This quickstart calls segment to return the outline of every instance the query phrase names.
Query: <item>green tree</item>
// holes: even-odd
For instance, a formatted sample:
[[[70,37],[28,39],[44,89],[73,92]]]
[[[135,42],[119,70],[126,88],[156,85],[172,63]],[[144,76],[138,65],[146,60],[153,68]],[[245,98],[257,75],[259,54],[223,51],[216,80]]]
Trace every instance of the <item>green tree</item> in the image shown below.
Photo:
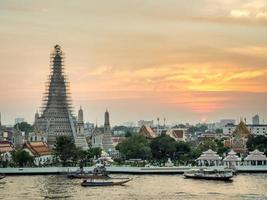
[[[140,135],[134,135],[130,137],[129,137],[121,143],[116,146],[116,149],[127,159],[150,159],[151,157],[151,150],[148,142],[144,136]]]
[[[56,141],[54,149],[54,153],[62,162],[63,166],[67,166],[67,162],[72,161],[75,165],[79,158],[79,149],[77,149],[72,138],[68,136],[58,136],[56,139]]]
[[[211,140],[206,140],[200,143],[193,149],[192,154],[192,158],[195,159],[199,157],[202,153],[203,152],[208,150],[209,149],[213,149],[211,150],[216,151],[217,149],[217,143],[215,141]]]
[[[202,124],[203,125],[197,126],[192,126],[188,128],[188,133],[192,135],[196,133],[194,132],[205,132],[207,130],[207,126]]]
[[[96,159],[100,157],[101,155],[102,149],[97,147],[98,148],[90,148],[87,150],[77,149],[76,153],[72,156],[72,160],[75,165],[78,161],[80,166],[92,165],[93,163],[93,159],[96,158]]]
[[[133,134],[129,131],[127,131],[125,135],[125,137],[131,137]]]
[[[97,158],[101,157],[102,149],[98,147],[94,148],[92,148],[87,151],[89,151],[91,156],[92,156],[93,159],[94,157]]]
[[[221,129],[217,128],[215,131],[216,132],[214,133],[221,134],[223,133],[223,129]]]
[[[176,150],[175,154],[176,158],[180,163],[180,161],[184,162],[188,162],[191,158],[191,147],[189,143],[188,142],[184,142],[180,141],[182,142],[177,142],[176,145]]]
[[[20,167],[32,166],[34,162],[34,157],[33,157],[27,152],[21,149],[20,149],[16,151],[13,151],[12,154],[12,159],[15,164]]]
[[[260,136],[253,136],[248,139],[247,144],[246,144],[249,151],[253,151],[253,150],[257,149],[265,153],[266,156],[267,154],[267,137],[262,135],[258,135]]]
[[[174,139],[167,135],[160,135],[162,136],[152,139],[150,145],[153,157],[154,158],[164,163],[166,162],[168,158],[174,159],[175,158],[176,148],[176,142]]]
[[[34,130],[33,126],[26,122],[20,122],[22,123],[18,123],[14,125],[14,128],[17,128],[17,126],[19,130],[25,132],[27,134],[32,131]]]
[[[216,140],[206,140],[200,143],[193,149],[192,154],[192,158],[195,159],[199,157],[203,152],[208,150],[209,149],[210,149],[216,152],[221,156],[225,153],[229,151],[229,149],[228,147],[224,147],[223,140],[219,140],[215,139]]]
[[[215,141],[217,146],[216,151],[220,156],[222,156],[231,150],[230,149],[229,147],[225,147],[224,144],[223,140],[221,138],[220,140],[216,139],[213,141]]]

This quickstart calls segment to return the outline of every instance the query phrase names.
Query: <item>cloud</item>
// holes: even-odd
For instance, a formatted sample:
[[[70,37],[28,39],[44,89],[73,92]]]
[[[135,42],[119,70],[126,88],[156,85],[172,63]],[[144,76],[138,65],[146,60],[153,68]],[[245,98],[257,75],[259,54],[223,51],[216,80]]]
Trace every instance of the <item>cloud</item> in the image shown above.
[[[249,11],[239,10],[232,10],[230,13],[231,16],[237,18],[249,17],[250,16],[250,12]]]
[[[260,12],[256,14],[256,18],[261,19],[267,19],[267,11],[265,12]]]
[[[225,51],[228,52],[236,54],[245,55],[243,56],[259,57],[263,57],[265,58],[267,54],[267,46],[244,46],[242,47],[234,47],[226,48]]]

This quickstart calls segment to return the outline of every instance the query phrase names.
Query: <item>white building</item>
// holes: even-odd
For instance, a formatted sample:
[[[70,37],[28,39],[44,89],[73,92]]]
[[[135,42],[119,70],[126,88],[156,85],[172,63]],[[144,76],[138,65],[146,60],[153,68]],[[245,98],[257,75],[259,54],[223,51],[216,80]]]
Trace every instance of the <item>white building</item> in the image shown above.
[[[47,134],[41,132],[35,131],[34,132],[30,132],[28,136],[28,141],[33,142],[42,142],[47,143]]]
[[[216,123],[216,128],[222,128],[226,126],[228,124],[235,124],[236,122],[236,120],[234,119],[221,119],[220,122]]]
[[[263,135],[267,136],[267,124],[246,124],[246,125],[248,129],[251,133],[253,135]],[[231,135],[234,131],[236,127],[236,125],[232,124],[228,124],[224,127],[223,128],[223,134],[227,135]]]
[[[259,125],[260,123],[259,115],[256,115],[252,117],[252,124],[255,125]]]
[[[34,157],[34,164],[38,166],[43,166],[41,165],[49,164],[52,162],[53,158],[52,154],[48,147],[45,143],[41,142],[26,142],[24,145],[23,150],[24,150],[30,154],[30,155]]]
[[[25,122],[24,118],[15,118],[15,124],[16,124],[20,123]]]
[[[142,127],[143,125],[153,127],[154,124],[152,119],[151,121],[148,120],[140,120],[137,122],[138,126],[138,127]]]
[[[235,153],[232,149],[228,154],[227,157],[224,158],[223,161],[224,166],[228,168],[235,168],[236,166],[240,166],[241,160],[242,159],[238,157],[236,153],[236,151]]]
[[[251,152],[249,152],[249,155],[244,159],[245,165],[252,165],[256,166],[261,165],[267,165],[267,159],[263,152],[261,152],[256,149],[257,150],[255,150]]]
[[[211,149],[208,150],[202,153],[200,157],[196,160],[198,166],[219,166],[221,163],[221,159],[222,159],[216,152],[211,150]]]

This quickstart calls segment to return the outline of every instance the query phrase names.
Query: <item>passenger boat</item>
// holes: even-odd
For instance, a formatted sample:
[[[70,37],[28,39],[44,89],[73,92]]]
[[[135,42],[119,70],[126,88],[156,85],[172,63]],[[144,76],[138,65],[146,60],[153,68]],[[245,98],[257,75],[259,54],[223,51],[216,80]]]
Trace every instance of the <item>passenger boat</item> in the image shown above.
[[[230,170],[220,170],[214,169],[210,170],[206,169],[199,169],[197,170],[193,170],[185,172],[184,175],[185,178],[197,179],[214,180],[231,181],[231,179],[233,176],[233,172]]]
[[[103,180],[101,181],[96,181],[93,179],[84,180],[81,184],[81,186],[97,187],[98,186],[109,186],[122,185],[132,180],[133,179],[131,179],[125,178],[127,179],[123,179],[120,181],[114,181],[116,182],[112,181]]]
[[[106,170],[105,166],[101,164],[97,164],[95,168],[90,172],[86,172],[82,169],[79,170],[73,173],[68,174],[67,176],[68,178],[77,179],[108,179],[112,177],[108,176],[108,172]]]
[[[111,177],[106,174],[99,174],[83,173],[73,173],[66,176],[71,179],[110,179]]]

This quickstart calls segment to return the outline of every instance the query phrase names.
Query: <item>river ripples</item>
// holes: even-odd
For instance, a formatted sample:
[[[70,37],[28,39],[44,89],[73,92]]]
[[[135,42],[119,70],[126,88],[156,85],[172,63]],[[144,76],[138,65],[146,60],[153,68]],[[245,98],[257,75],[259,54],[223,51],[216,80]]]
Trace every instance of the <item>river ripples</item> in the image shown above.
[[[233,182],[208,181],[198,180],[184,179],[182,175],[148,175],[136,176],[128,175],[127,177],[133,178],[133,180],[124,186],[104,187],[88,188],[80,186],[81,180],[73,179],[68,179],[64,176],[60,175],[56,176],[8,176],[4,179],[0,180],[0,199],[9,200],[19,200],[58,199],[106,199],[110,200],[141,199],[156,199],[161,200],[184,199],[201,199],[206,200],[223,199],[240,200],[238,199],[252,200],[267,199],[267,174],[240,174],[235,177]],[[116,177],[124,177],[127,175],[116,175]]]

